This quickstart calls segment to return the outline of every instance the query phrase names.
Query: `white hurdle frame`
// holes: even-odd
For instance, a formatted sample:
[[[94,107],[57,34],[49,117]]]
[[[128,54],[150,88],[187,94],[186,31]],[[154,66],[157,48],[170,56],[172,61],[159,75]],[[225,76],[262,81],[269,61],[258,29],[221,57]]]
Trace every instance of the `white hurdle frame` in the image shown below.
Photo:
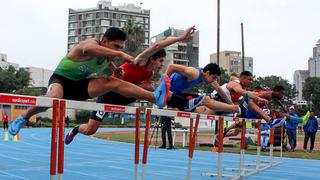
[[[218,172],[216,173],[202,173],[203,176],[217,177],[220,180],[223,178],[229,178],[233,180],[245,178],[255,174],[266,169],[277,165],[281,163],[282,162],[277,162],[273,161],[273,152],[274,134],[274,130],[272,127],[270,134],[270,153],[269,157],[270,157],[269,161],[262,161],[260,160],[261,150],[260,143],[261,145],[261,119],[258,119],[258,132],[257,159],[257,163],[255,164],[244,164],[245,150],[245,142],[246,120],[253,122],[257,120],[255,119],[250,119],[234,117],[235,118],[231,117],[215,116],[218,117],[219,125],[219,136],[218,159]],[[223,142],[223,127],[224,121],[238,121],[242,122],[241,140],[240,155],[240,164],[239,168],[223,168],[222,165]],[[228,171],[239,171],[239,175],[233,175],[223,174],[222,172],[223,170]],[[253,166],[256,168],[254,169],[245,169],[246,166]],[[214,120],[214,117],[209,119]]]
[[[88,102],[69,100],[60,99],[44,97],[40,97],[8,94],[4,93],[0,93],[0,104],[17,105],[34,106],[48,108],[53,108],[52,115],[52,124],[51,145],[50,168],[50,179],[53,180],[55,177],[57,170],[58,172],[58,179],[62,180],[62,176],[64,169],[64,141],[65,117],[66,109],[77,109],[95,111],[113,112],[117,113],[136,114],[135,144],[134,161],[136,171],[135,174],[135,178],[137,175],[139,161],[140,123],[140,118],[141,112],[140,108],[136,107],[114,105],[97,103],[93,102]],[[57,160],[57,146],[58,148],[58,163]]]

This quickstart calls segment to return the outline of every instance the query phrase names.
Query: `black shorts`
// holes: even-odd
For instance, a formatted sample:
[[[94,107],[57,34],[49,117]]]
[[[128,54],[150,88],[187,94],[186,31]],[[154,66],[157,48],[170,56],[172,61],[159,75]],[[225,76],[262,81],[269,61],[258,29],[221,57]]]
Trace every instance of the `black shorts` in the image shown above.
[[[69,79],[63,76],[56,74],[54,74],[50,77],[49,82],[49,86],[54,83],[58,83],[62,85],[63,89],[63,99],[76,100],[82,101],[83,100],[89,99],[91,98],[88,93],[88,86],[90,79],[84,79],[76,81],[72,80]]]
[[[186,93],[178,93],[180,94],[176,94],[179,96],[190,100],[191,99],[199,97],[200,96],[196,94]],[[196,107],[190,111],[188,112],[194,112],[195,111],[197,107]]]
[[[121,95],[114,92],[109,92],[103,95],[98,97],[97,102],[98,103],[110,104],[121,105],[127,105],[131,103],[136,101],[136,99],[134,98],[129,98]],[[107,112],[101,111],[93,111],[90,118],[100,122],[102,122],[103,118],[104,118],[106,114],[107,116]]]

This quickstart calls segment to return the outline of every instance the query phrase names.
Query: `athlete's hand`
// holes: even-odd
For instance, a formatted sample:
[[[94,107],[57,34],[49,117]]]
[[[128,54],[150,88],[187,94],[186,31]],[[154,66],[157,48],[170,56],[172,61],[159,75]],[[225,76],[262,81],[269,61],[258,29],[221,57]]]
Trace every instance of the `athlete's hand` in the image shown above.
[[[196,29],[195,30],[195,26],[196,25],[192,26],[186,30],[182,36],[181,35],[181,40],[185,40],[189,37],[194,33]]]
[[[135,58],[123,52],[121,54],[121,58],[125,60],[125,61],[129,63],[133,63],[134,59]]]
[[[270,103],[269,102],[269,101],[263,98],[260,98],[259,96],[258,101],[263,103],[266,104]]]

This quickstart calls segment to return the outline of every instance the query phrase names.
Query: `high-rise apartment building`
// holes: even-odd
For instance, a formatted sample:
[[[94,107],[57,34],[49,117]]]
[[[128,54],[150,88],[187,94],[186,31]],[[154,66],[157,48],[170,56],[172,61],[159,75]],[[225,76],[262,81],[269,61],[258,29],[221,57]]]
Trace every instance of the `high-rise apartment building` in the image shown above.
[[[126,4],[118,6],[113,6],[111,1],[99,1],[96,8],[80,9],[69,9],[69,14],[68,37],[68,50],[80,41],[91,38],[98,38],[102,37],[106,30],[110,27],[117,27],[121,28],[125,26],[128,20],[130,19],[139,24],[143,27],[145,34],[145,40],[144,45],[148,46],[150,37],[150,10],[142,9],[141,7],[130,4]]]
[[[10,66],[12,66],[16,69],[20,68],[19,67],[19,65],[14,63],[8,62],[7,58],[7,54],[1,53],[0,54],[0,68],[5,69],[6,69]]]
[[[296,88],[296,90],[298,93],[296,98],[297,98],[296,100],[300,101],[304,100],[302,95],[303,89],[303,88],[305,81],[309,76],[309,71],[307,70],[296,70],[294,73],[294,77],[293,82]]]
[[[228,74],[234,73],[239,74],[243,71],[242,66],[242,57],[241,52],[235,51],[221,51],[219,55],[219,66],[224,69],[225,69]],[[253,58],[251,57],[245,57],[244,59],[245,67],[244,65],[244,70],[249,71],[252,73],[253,73]],[[215,63],[217,63],[217,53],[213,53],[215,54],[210,54],[210,62]]]
[[[313,49],[313,57],[309,58],[308,63],[308,69],[310,73],[310,76],[313,77],[320,77],[320,40],[318,40],[315,47]]]
[[[167,68],[168,64],[180,64],[188,66],[197,67],[199,66],[199,31],[196,31],[190,38],[185,41],[181,42],[178,42],[167,47],[166,48],[167,55],[166,56],[166,61],[162,70],[164,70]],[[161,41],[162,40],[169,37],[175,37],[179,36],[186,31],[182,30],[181,30],[173,28],[169,28],[169,29],[151,38],[151,44],[154,44]]]

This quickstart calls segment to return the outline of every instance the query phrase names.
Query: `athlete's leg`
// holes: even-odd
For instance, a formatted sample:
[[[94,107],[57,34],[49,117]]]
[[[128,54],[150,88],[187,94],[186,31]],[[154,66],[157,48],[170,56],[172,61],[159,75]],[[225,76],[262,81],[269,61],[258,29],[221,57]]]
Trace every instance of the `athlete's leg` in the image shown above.
[[[93,119],[89,119],[88,123],[86,124],[81,124],[79,127],[79,133],[83,134],[89,136],[87,135],[91,135],[95,133],[96,133],[96,132],[100,125],[100,122]]]
[[[268,115],[264,113],[260,107],[256,105],[253,101],[250,100],[249,105],[250,112],[251,111],[255,113],[262,118],[267,122],[271,119]]]
[[[206,106],[212,110],[215,111],[220,111],[232,113],[238,112],[239,114],[241,110],[240,109],[238,105],[234,105],[228,104],[211,99],[209,96],[206,96],[203,101],[202,104],[202,105]]]
[[[43,112],[47,110],[49,108],[39,107],[30,107],[30,108],[15,119],[10,125],[8,129],[8,132],[12,135],[16,135],[20,130],[26,123],[29,119],[32,116],[41,112]],[[47,94],[46,93],[45,97],[58,98],[62,98],[63,96],[63,88],[61,84],[57,83],[54,83],[49,86]]]
[[[63,88],[61,84],[57,83],[54,83],[49,86],[48,91],[46,95],[43,96],[45,97],[58,98],[62,98],[63,96]],[[28,120],[30,117],[41,112],[43,112],[47,110],[49,108],[39,107],[30,107],[28,110],[21,114],[21,115],[23,118]]]
[[[164,77],[162,82],[159,87],[164,87],[165,90],[161,92],[156,95],[155,94],[140,87],[134,84],[124,81],[121,80],[114,77],[109,77],[107,78],[101,78],[91,79],[89,83],[88,89],[88,93],[90,97],[96,97],[102,95],[108,91],[112,91],[120,94],[127,97],[138,98],[136,99],[146,100],[150,102],[157,103],[156,101],[158,100],[156,96],[162,96],[164,100],[164,102],[166,102],[170,84],[166,79],[168,77]],[[160,103],[161,106],[165,105],[165,103]]]
[[[241,128],[236,127],[236,128],[233,129],[228,131],[225,136],[226,137],[236,136],[241,132]]]

